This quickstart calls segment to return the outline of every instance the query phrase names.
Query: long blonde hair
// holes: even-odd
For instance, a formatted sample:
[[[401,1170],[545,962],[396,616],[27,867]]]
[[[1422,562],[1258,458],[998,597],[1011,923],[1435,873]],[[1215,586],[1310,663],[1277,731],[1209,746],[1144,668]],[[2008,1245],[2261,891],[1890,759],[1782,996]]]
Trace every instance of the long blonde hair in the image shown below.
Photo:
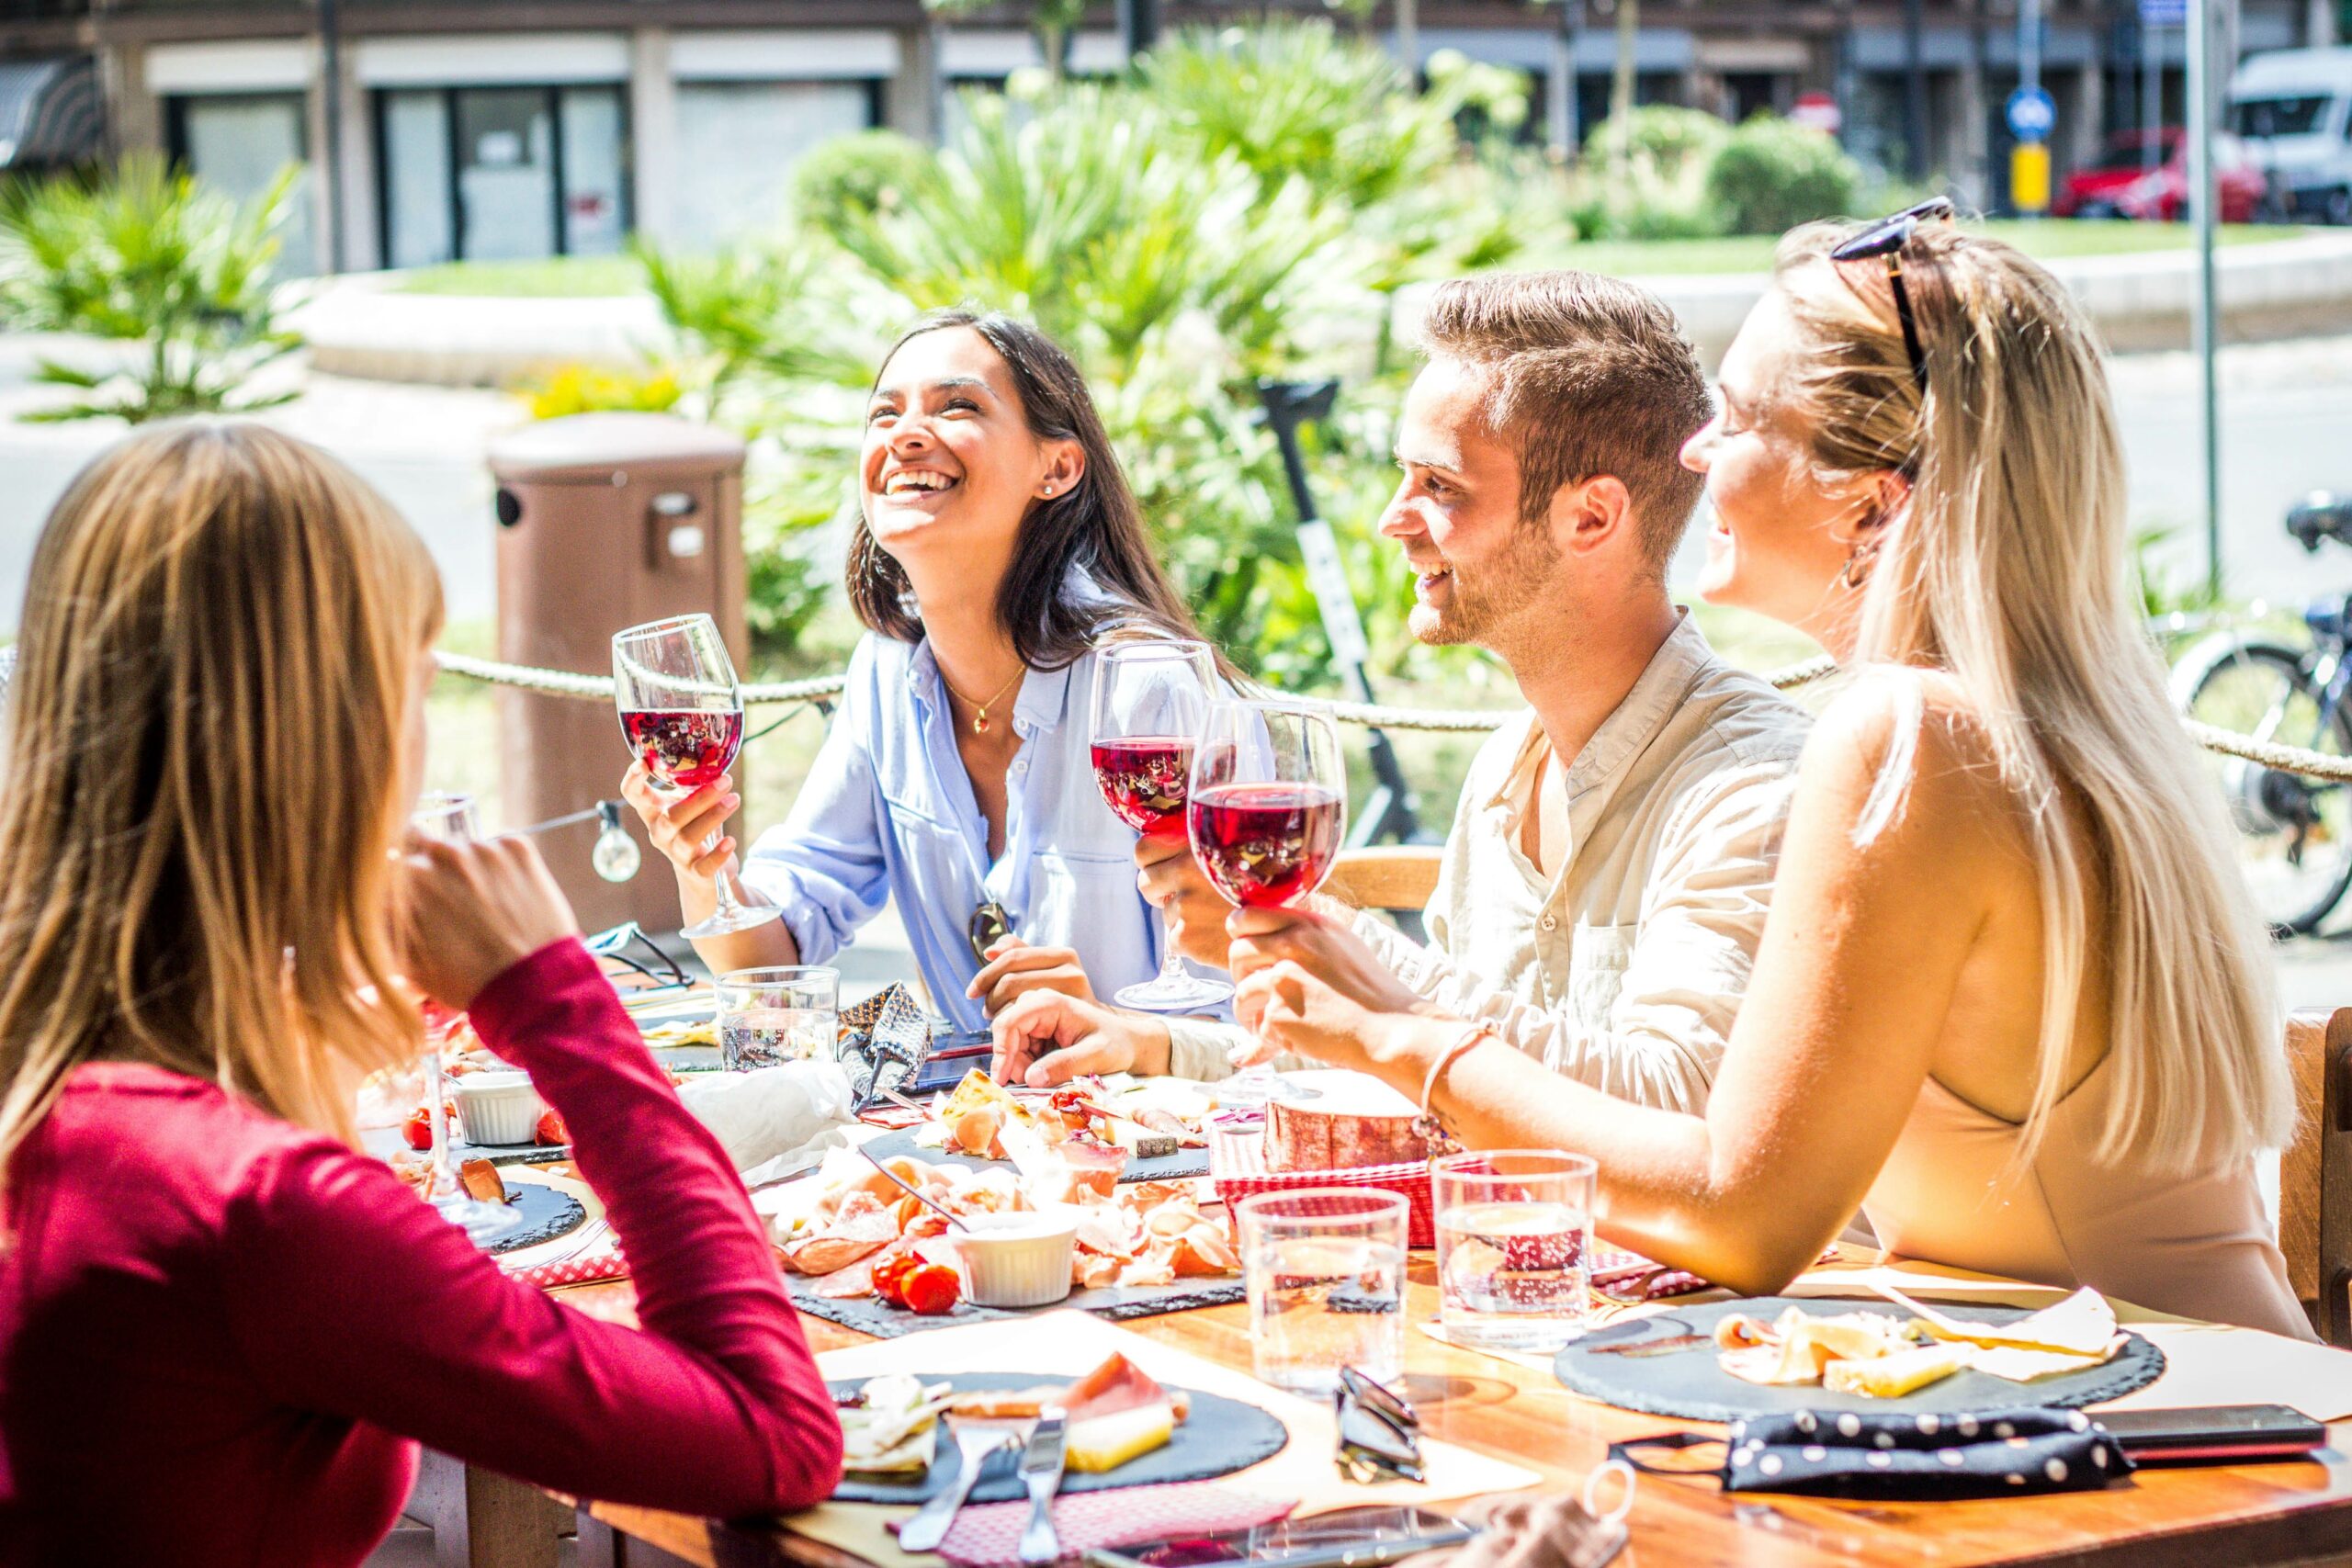
[[[220,1084],[288,1121],[351,1138],[353,1077],[416,1050],[421,1021],[390,984],[403,733],[416,660],[441,624],[440,583],[422,542],[367,484],[314,448],[258,425],[205,421],[165,427],[122,441],[86,467],[50,516],[36,547],[5,726],[7,773],[0,782],[0,1179],[77,1066],[98,1056],[143,1062]]]
[[[1815,224],[1791,233],[1779,249],[1775,279],[1804,341],[1793,383],[1781,391],[1821,469],[1845,473],[1895,468],[1912,480],[1908,504],[1884,526],[1861,605],[1855,664],[1939,668],[1956,679],[1991,741],[2002,779],[2022,804],[2038,870],[2044,933],[2040,1067],[2021,1146],[2030,1153],[2067,1089],[2066,1068],[2086,987],[2109,985],[2114,1091],[2096,1155],[2112,1162],[2127,1151],[2167,1172],[2210,1168],[2286,1141],[2295,1116],[2264,928],[2236,863],[2223,806],[2167,698],[2163,664],[2142,622],[2127,547],[2124,467],[2106,378],[2091,329],[2063,285],[2012,247],[1946,224],[1923,227],[1900,253],[1928,367],[1923,396],[1904,343],[1884,261],[1830,261],[1847,229]],[[1902,808],[1913,749],[1896,745],[1862,814],[1864,835]],[[2105,952],[2089,953],[2086,902],[2095,874],[2108,903]],[[2087,856],[2070,829],[2069,799],[2088,829]]]

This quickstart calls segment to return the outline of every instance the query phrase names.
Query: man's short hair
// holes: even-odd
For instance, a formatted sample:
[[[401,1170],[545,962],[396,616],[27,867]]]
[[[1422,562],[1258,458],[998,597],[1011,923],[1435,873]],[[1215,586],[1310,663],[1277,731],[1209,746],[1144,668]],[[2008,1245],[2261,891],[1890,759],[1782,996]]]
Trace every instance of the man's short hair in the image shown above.
[[[1487,415],[1490,429],[1514,445],[1521,474],[1521,511],[1523,521],[1542,519],[1559,488],[1606,473],[1626,485],[1645,556],[1661,571],[1679,543],[1703,488],[1703,479],[1680,466],[1679,449],[1713,415],[1713,403],[1693,349],[1669,309],[1646,291],[1611,277],[1572,270],[1492,275],[1447,282],[1432,293],[1420,329],[1426,352],[1481,367],[1492,374]]]

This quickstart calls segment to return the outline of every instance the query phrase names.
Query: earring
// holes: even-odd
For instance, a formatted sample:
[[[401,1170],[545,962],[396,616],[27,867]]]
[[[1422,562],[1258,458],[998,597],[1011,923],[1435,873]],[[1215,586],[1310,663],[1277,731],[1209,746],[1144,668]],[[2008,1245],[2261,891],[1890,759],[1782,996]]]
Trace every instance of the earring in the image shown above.
[[[1051,498],[1056,492],[1056,488],[1052,483],[1047,483],[1043,488],[1043,495],[1047,498]]]
[[[1849,590],[1859,590],[1866,585],[1882,541],[1874,536],[1856,545],[1840,573],[1840,582]]]

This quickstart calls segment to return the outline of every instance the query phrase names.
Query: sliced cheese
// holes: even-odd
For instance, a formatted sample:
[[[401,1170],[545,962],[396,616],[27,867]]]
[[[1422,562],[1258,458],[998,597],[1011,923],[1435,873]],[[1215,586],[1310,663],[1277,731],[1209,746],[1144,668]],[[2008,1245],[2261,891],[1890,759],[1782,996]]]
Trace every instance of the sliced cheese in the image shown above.
[[[1172,1405],[1164,1399],[1073,1422],[1067,1428],[1066,1463],[1069,1469],[1083,1472],[1100,1472],[1113,1470],[1143,1454],[1166,1446],[1171,1439],[1178,1420]]]
[[[2028,1382],[2043,1378],[2092,1370],[2120,1352],[2128,1337],[2119,1333],[2102,1353],[2086,1355],[2009,1346],[1974,1348],[1969,1359],[1976,1371],[2014,1382]]]
[[[1984,1323],[1953,1318],[1913,1300],[1893,1287],[1881,1284],[1880,1292],[1916,1314],[1937,1337],[1991,1348],[2010,1347],[2106,1359],[2118,1337],[2118,1324],[2111,1309],[2098,1292],[2085,1287],[2053,1306],[2006,1324]]]
[[[1833,1392],[1879,1398],[1897,1397],[1950,1376],[1970,1363],[1969,1352],[1963,1346],[1935,1344],[1873,1358],[1832,1360],[1823,1374],[1823,1386]]]

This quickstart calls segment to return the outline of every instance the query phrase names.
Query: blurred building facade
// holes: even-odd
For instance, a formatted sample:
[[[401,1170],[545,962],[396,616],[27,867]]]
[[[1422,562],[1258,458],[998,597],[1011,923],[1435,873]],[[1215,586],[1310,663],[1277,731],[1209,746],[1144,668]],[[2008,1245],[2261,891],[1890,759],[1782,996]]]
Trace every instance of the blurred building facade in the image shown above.
[[[341,270],[615,252],[638,231],[674,243],[719,243],[770,213],[795,159],[829,135],[881,125],[928,137],[955,116],[954,89],[993,85],[1041,60],[1015,6],[942,28],[913,0],[0,0],[0,168],[62,164],[134,148],[161,148],[233,192],[257,190],[288,162],[305,167],[291,256]],[[1935,174],[1986,205],[1999,203],[2007,141],[2000,106],[2019,77],[2018,0],[1647,0],[1632,37],[1637,96],[1740,118],[1763,109],[1834,118],[1847,147],[1869,165]],[[2059,108],[2053,147],[2062,168],[2092,157],[2110,131],[2181,120],[2184,48],[2177,0],[2041,0],[2041,73]],[[1526,73],[1532,107],[1528,133],[1567,145],[1605,115],[1620,40],[1613,0],[1419,0],[1414,38],[1422,61],[1445,49]],[[1136,25],[1170,28],[1286,12],[1329,16],[1322,0],[1124,0],[1099,5],[1073,41],[1068,67],[1080,74],[1118,71]],[[2344,0],[2219,0],[2228,56],[2335,41]],[[1396,46],[1395,17],[1385,9],[1367,24]]]

